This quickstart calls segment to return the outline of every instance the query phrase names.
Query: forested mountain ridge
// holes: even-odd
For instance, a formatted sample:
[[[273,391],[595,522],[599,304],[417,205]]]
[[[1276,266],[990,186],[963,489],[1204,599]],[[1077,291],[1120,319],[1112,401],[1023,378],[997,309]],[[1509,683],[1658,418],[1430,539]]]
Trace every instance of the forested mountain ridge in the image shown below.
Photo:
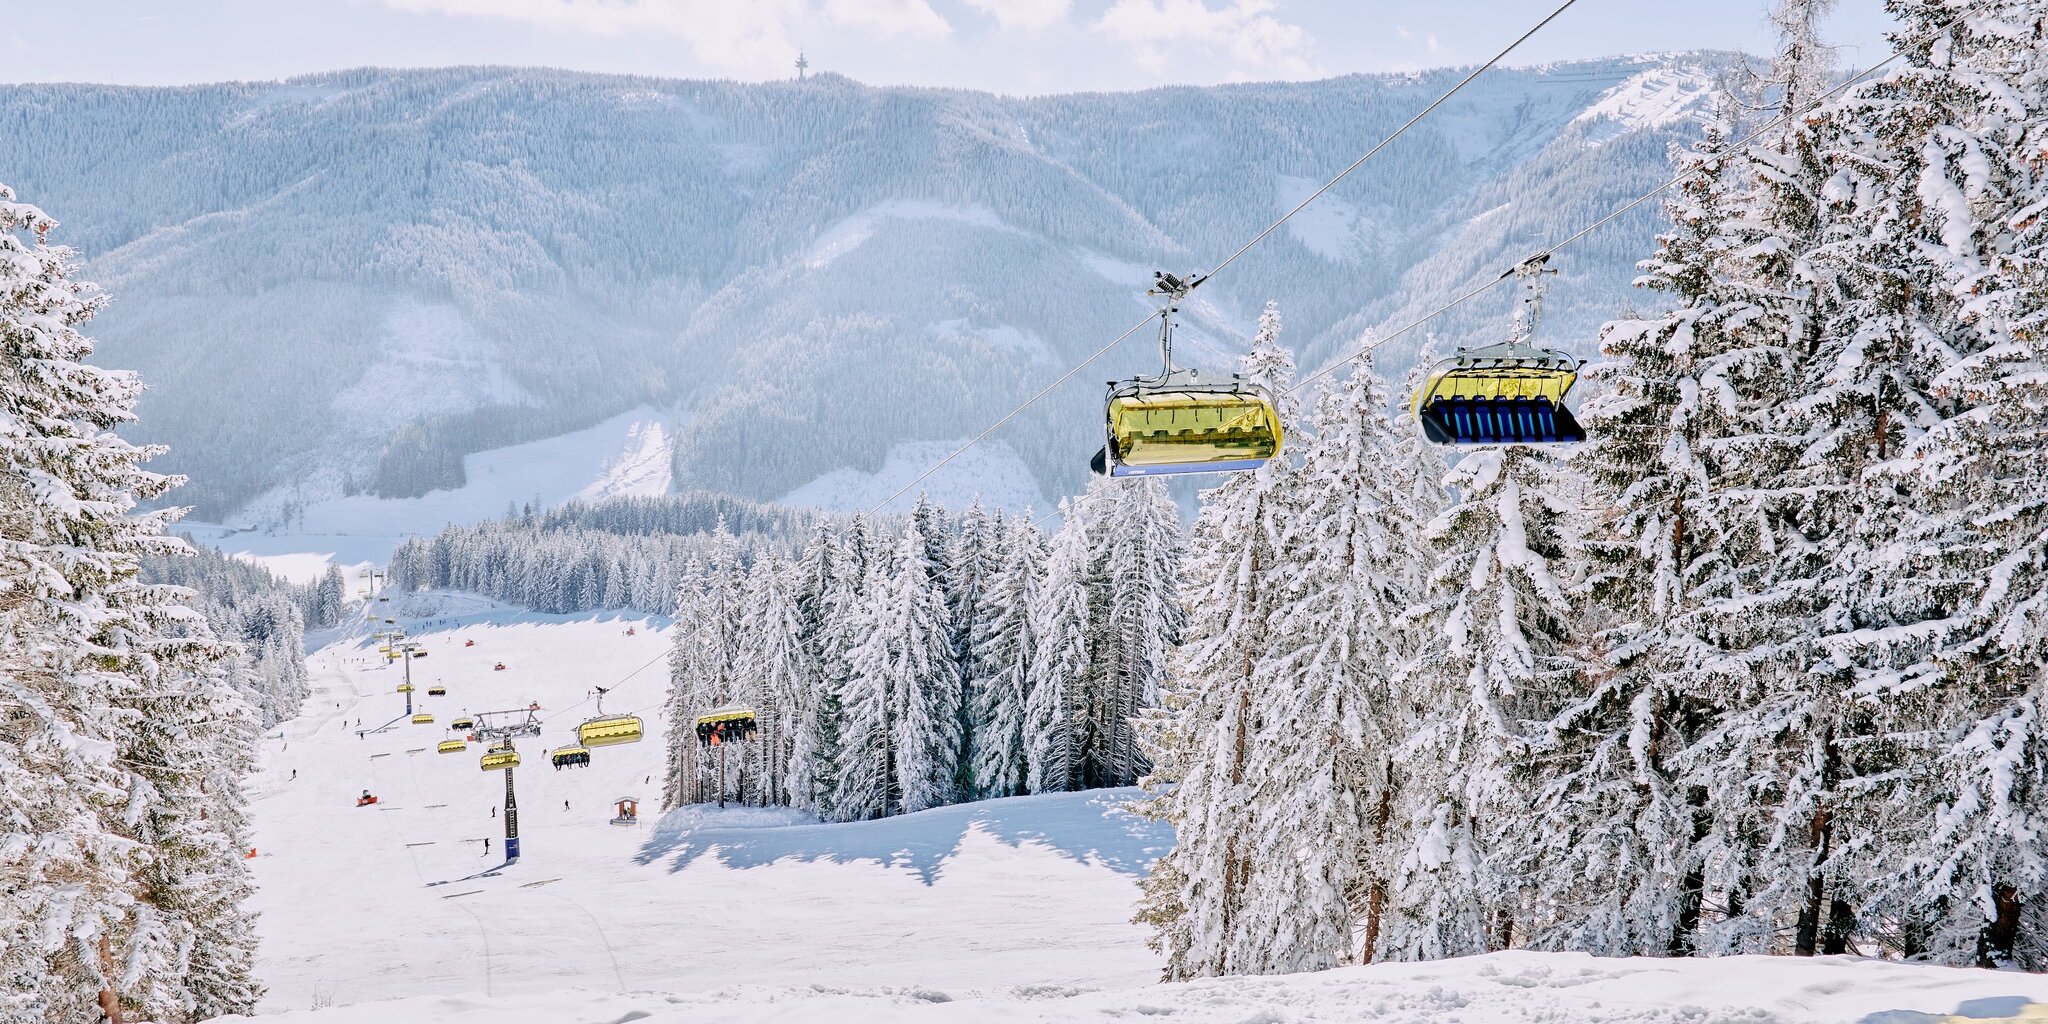
[[[97,322],[109,362],[138,369],[149,384],[136,437],[173,445],[164,465],[193,477],[178,497],[216,519],[246,505],[254,522],[294,501],[353,489],[401,496],[460,482],[462,453],[563,433],[644,402],[683,413],[674,484],[773,499],[839,466],[873,470],[896,443],[961,437],[1142,317],[1149,270],[1210,266],[1455,81],[1460,71],[1021,99],[947,90],[866,87],[834,75],[767,85],[661,80],[525,69],[336,72],[286,81],[153,89],[64,84],[0,87],[0,165],[54,215],[114,301]],[[1664,178],[1670,142],[1695,134],[1694,111],[1727,56],[1682,53],[1491,72],[1203,291],[1183,346],[1189,359],[1238,350],[1262,301],[1279,299],[1313,363],[1370,325],[1402,322]],[[1156,357],[1139,336],[998,435],[1050,495],[1079,487],[1100,379],[1150,367]],[[1614,313],[1654,228],[1647,210],[1575,248],[1553,293],[1551,324],[1583,352],[1593,326]],[[1438,324],[1447,337],[1495,329],[1504,296]]]

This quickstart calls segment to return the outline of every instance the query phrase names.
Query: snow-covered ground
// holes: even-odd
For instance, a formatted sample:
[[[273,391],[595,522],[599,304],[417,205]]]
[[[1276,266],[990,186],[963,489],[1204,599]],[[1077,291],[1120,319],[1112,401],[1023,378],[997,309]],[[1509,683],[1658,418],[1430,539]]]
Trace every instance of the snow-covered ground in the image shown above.
[[[388,499],[362,494],[310,502],[286,527],[261,531],[233,524],[185,523],[177,527],[203,542],[257,562],[286,577],[302,582],[317,577],[331,560],[348,564],[385,560],[400,541],[410,535],[504,516],[509,507],[535,502],[549,507],[571,499],[661,495],[670,492],[672,427],[653,409],[641,407],[578,431],[538,441],[466,455],[464,487],[434,491],[416,498]]]
[[[609,616],[542,616],[493,605],[474,596],[432,594],[374,605],[424,640],[430,656],[414,664],[415,685],[446,684],[449,695],[416,702],[437,717],[434,726],[406,724],[397,668],[385,668],[367,639],[336,640],[309,659],[316,689],[303,715],[265,741],[262,772],[251,784],[267,1010],[431,995],[393,1020],[439,1020],[442,996],[524,998],[563,989],[697,991],[732,985],[925,988],[962,994],[1043,985],[1049,990],[1142,986],[1158,968],[1130,917],[1137,877],[1170,840],[1162,829],[1117,810],[1126,792],[987,802],[861,825],[817,825],[784,811],[688,809],[657,823],[669,625]],[[433,751],[457,712],[521,707],[538,700],[548,721],[539,740],[523,740],[516,781],[524,857],[497,877],[464,879],[501,863],[503,773],[479,771],[477,745],[458,755]],[[554,771],[544,756],[593,711],[584,696],[595,685],[618,687],[606,710],[639,710],[650,734],[641,744],[597,749],[591,768]],[[641,796],[645,826],[609,826],[612,800]],[[353,806],[365,787],[381,797],[374,807]],[[354,723],[371,728],[396,720],[389,730],[358,738]]]
[[[1155,985],[1159,962],[1130,918],[1141,872],[1171,841],[1162,829],[1120,811],[1128,792],[1065,794],[958,806],[876,822],[828,826],[784,810],[692,807],[658,817],[667,649],[674,626],[659,620],[531,614],[460,594],[423,594],[370,605],[424,639],[430,657],[414,664],[416,685],[446,684],[448,696],[418,700],[436,725],[406,724],[397,668],[384,668],[361,631],[332,640],[310,659],[316,687],[303,715],[266,738],[262,772],[251,782],[266,1013],[309,1024],[609,1024],[613,1022],[1170,1021],[1260,1024],[1319,1021],[1760,1024],[1930,1024],[1948,1015],[1997,1020],[2048,998],[2048,978],[1848,959],[1603,960],[1581,955],[1515,952],[1427,964],[1392,964],[1294,976]],[[457,712],[526,706],[543,705],[544,736],[519,743],[525,762],[517,774],[523,859],[492,877],[473,877],[501,864],[503,775],[478,770],[478,748],[443,756],[432,748]],[[646,742],[597,750],[591,768],[554,771],[544,757],[592,708],[583,699],[594,685],[616,686],[606,710],[639,710],[650,729]],[[609,826],[613,798],[642,796],[644,826]],[[373,808],[353,806],[364,787],[382,798]]]
[[[553,1024],[645,1021],[649,1024],[881,1024],[898,1021],[967,1024],[1165,1021],[1180,1024],[1309,1024],[1313,1022],[1373,1022],[1381,1024],[1952,1024],[2020,1019],[2031,1002],[2048,997],[2048,985],[2037,976],[2001,974],[1966,969],[1917,967],[1833,957],[1808,961],[1759,956],[1691,961],[1598,959],[1586,955],[1507,952],[1428,964],[1391,964],[1286,976],[1222,979],[1093,990],[1055,984],[935,986],[881,983],[862,986],[723,984],[689,992],[559,991],[542,995],[488,997],[466,992],[284,1016],[291,1024],[389,1024],[431,1021],[455,1024]]]

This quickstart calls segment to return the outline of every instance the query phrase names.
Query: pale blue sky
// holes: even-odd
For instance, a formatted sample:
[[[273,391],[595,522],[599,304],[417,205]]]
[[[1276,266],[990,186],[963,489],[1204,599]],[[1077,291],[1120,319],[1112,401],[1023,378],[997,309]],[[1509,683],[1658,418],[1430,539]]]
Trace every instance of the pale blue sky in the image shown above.
[[[353,66],[538,65],[666,77],[785,78],[800,47],[816,69],[837,71],[868,83],[957,86],[1023,94],[1249,80],[1314,78],[1360,71],[1400,70],[1482,61],[1562,0],[52,0],[0,0],[0,81],[81,81],[158,84],[273,78]],[[1771,41],[1762,0],[1578,0],[1577,5],[1515,54],[1513,64],[1693,47],[1768,51]],[[1829,25],[1845,66],[1871,64],[1885,52],[1882,0],[1842,0]]]

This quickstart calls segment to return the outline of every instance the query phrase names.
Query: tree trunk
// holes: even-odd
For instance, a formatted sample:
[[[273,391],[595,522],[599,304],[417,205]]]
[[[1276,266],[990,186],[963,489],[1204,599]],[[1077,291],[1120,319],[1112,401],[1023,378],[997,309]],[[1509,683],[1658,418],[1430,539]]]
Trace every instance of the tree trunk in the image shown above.
[[[1248,874],[1236,849],[1236,835],[1234,831],[1226,841],[1222,901],[1220,919],[1224,942],[1218,958],[1217,975],[1226,974],[1230,934],[1235,903],[1243,875]],[[1233,791],[1242,784],[1247,744],[1247,728],[1250,706],[1250,688],[1251,658],[1247,654],[1244,675],[1245,682],[1240,691],[1238,717],[1235,732],[1231,780]]]
[[[1387,887],[1387,879],[1375,876],[1369,880],[1365,926],[1360,960],[1361,964],[1369,964],[1374,961],[1382,925]],[[1380,799],[1375,811],[1373,841],[1376,853],[1384,848],[1386,831],[1390,821],[1393,786],[1393,763],[1389,759],[1382,780]]]
[[[1817,804],[1810,825],[1809,840],[1813,855],[1809,868],[1808,898],[1798,917],[1794,946],[1795,955],[1814,956],[1820,947],[1821,916],[1824,909],[1825,885],[1825,864],[1830,854],[1832,835],[1832,812],[1825,803],[1835,781],[1835,750],[1833,742],[1833,727],[1832,723],[1823,730],[1820,769],[1821,802]]]
[[[1855,932],[1856,918],[1853,906],[1838,898],[1830,901],[1828,922],[1823,937],[1823,953],[1830,955],[1848,954],[1850,941]]]
[[[104,977],[108,979],[109,986],[99,991],[98,998],[99,1006],[109,1024],[123,1024],[119,997],[112,987],[112,981],[116,973],[109,937],[104,933],[99,936],[97,946],[101,970]]]
[[[1697,951],[1697,933],[1702,914],[1704,899],[1705,865],[1696,861],[1682,877],[1677,898],[1677,915],[1667,947],[1668,955],[1676,957],[1693,956]],[[1690,787],[1687,792],[1687,804],[1693,813],[1692,845],[1695,850],[1708,836],[1711,827],[1710,816],[1705,812],[1706,794],[1704,787]]]
[[[1831,839],[1831,813],[1824,807],[1816,810],[1810,826],[1810,840],[1814,854],[1809,870],[1807,903],[1802,907],[1797,920],[1794,947],[1795,956],[1814,956],[1819,948],[1821,914],[1824,904],[1825,888],[1822,866],[1828,855],[1828,845]]]
[[[2002,967],[2010,962],[2019,930],[2022,901],[2014,885],[2000,883],[1994,890],[1995,913],[1993,919],[1982,931],[1979,942],[1979,965],[1988,968]]]

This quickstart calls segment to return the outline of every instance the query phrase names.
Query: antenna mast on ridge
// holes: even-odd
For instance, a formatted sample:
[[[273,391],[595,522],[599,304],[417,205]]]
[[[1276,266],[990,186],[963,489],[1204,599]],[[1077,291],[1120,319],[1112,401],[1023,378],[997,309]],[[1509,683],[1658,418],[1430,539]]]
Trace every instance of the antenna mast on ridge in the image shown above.
[[[802,82],[805,78],[805,73],[810,64],[804,55],[801,50],[795,63],[795,67],[798,72],[798,80]]]

